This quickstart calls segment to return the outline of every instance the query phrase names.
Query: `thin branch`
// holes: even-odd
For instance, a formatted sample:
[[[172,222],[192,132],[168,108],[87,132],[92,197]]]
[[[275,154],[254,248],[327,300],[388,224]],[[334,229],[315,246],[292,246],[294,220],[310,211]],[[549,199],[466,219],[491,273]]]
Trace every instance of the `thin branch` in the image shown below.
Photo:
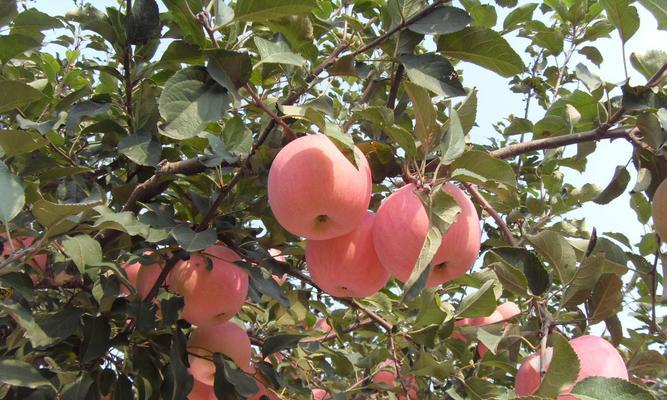
[[[157,296],[160,288],[164,283],[167,277],[171,271],[180,259],[177,256],[173,255],[167,261],[162,269],[158,278],[149,292],[146,296],[142,301],[148,303],[153,301]]]
[[[500,229],[507,242],[513,247],[518,247],[517,243],[511,232],[510,228],[508,226],[499,214],[491,205],[472,184],[463,182],[463,185],[469,193],[475,202],[479,204],[494,220]]]
[[[254,90],[250,84],[246,84],[245,88],[250,94],[254,101],[257,106],[261,109],[274,121],[283,128],[288,135],[292,140],[296,139],[297,137],[296,133],[292,130],[290,126],[285,123],[285,121],[270,110]]]
[[[351,55],[356,56],[380,45],[389,39],[391,36],[428,15],[435,9],[442,5],[442,4],[450,2],[452,0],[438,0],[426,7],[408,19],[402,22],[382,35],[378,37],[371,42],[354,51]]]
[[[393,329],[393,325],[385,320],[380,316],[371,310],[367,308],[354,299],[345,299],[345,303],[349,304],[355,308],[360,310],[366,314],[370,318],[375,321],[378,325],[382,326],[388,333],[391,333]]]
[[[661,81],[663,76],[667,70],[667,63],[664,63],[652,77],[647,81],[646,86],[649,87],[654,87],[659,85]]]
[[[390,89],[387,102],[387,108],[394,109],[396,99],[398,92],[399,87],[402,80],[405,68],[403,64],[399,64],[396,70]]]

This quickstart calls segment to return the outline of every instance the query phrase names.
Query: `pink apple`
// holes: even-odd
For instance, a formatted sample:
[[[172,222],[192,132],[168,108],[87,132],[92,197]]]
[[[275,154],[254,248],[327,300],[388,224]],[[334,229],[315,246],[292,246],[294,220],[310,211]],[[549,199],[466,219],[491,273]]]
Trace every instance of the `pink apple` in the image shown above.
[[[354,151],[360,160],[360,169],[351,163],[328,137],[321,135],[307,135],[294,140],[288,144],[278,153],[271,166],[268,179],[268,201],[274,215],[280,224],[289,232],[309,239],[324,240],[343,235],[353,230],[363,219],[369,204],[372,185],[370,168],[366,159],[361,151],[355,147]]]
[[[139,262],[121,265],[126,272],[128,281],[136,290],[138,298],[142,300],[148,295],[158,279],[163,267],[164,263],[154,251],[146,251],[143,256],[150,257],[155,260],[155,263],[149,264],[142,264]],[[123,285],[121,289],[123,293],[128,294],[131,292]]]
[[[187,398],[189,400],[206,400],[215,399],[215,396],[213,386],[205,384],[201,382],[194,378],[194,383],[190,393]]]
[[[628,381],[628,373],[623,359],[617,350],[607,341],[597,336],[586,335],[568,341],[579,358],[580,368],[576,383],[586,378],[594,376],[623,379]],[[523,360],[515,379],[515,393],[519,396],[529,396],[536,392],[540,385],[540,358],[538,352]],[[553,348],[547,348],[546,356],[544,361],[546,365],[545,370],[548,370],[553,354]],[[572,389],[571,387],[562,391],[559,400],[576,400],[574,396],[566,396]]]
[[[411,375],[402,375],[403,385],[398,381],[398,375],[396,371],[396,362],[392,359],[387,359],[379,364],[377,368],[381,369],[373,375],[372,382],[376,384],[383,384],[391,388],[398,388],[397,396],[399,400],[418,400],[417,394],[418,386],[415,378]],[[408,389],[407,396],[403,388],[404,385]]]
[[[228,320],[240,311],[247,295],[248,287],[248,275],[243,269],[232,263],[241,259],[233,250],[221,245],[215,245],[208,248],[201,254],[192,254],[189,260],[177,263],[170,275],[168,282],[171,289],[184,296],[184,306],[181,317],[192,324],[199,326],[213,325]]]
[[[13,253],[31,246],[34,242],[35,238],[28,236],[21,236],[13,237],[11,243],[7,239],[7,233],[0,233],[0,238],[6,239],[3,246],[1,257],[4,259],[8,257]],[[48,260],[48,256],[45,254],[37,254],[28,260],[27,264],[34,268],[43,274],[46,270]],[[33,282],[39,281],[36,277],[36,281],[33,278]]]
[[[652,216],[656,231],[663,242],[667,242],[667,179],[665,179],[659,185],[654,194],[652,201]]]
[[[333,329],[328,323],[326,318],[321,318],[316,321],[316,322],[313,327],[313,329],[317,330],[321,330],[327,333],[333,330]]]
[[[311,393],[312,395],[312,400],[330,400],[331,398],[330,394],[327,391],[323,389],[315,388],[317,389],[312,389]]]
[[[246,372],[251,373],[254,371],[250,364],[252,350],[250,341],[246,331],[236,324],[230,321],[227,321],[219,324],[205,327],[198,327],[193,330],[188,341],[188,352],[194,355],[189,355],[190,371],[194,378],[205,384],[214,385],[215,365],[212,361],[213,353],[219,352],[225,355],[234,361],[238,367]]]
[[[472,326],[477,327],[501,322],[506,321],[520,314],[521,312],[518,306],[513,302],[507,302],[498,306],[491,315],[485,317],[465,318],[455,322],[455,326]],[[478,351],[480,356],[483,357],[488,352],[488,348],[482,343],[478,341]],[[468,340],[459,332],[455,332],[450,337],[464,341]]]
[[[342,236],[326,240],[308,240],[306,251],[306,260],[308,269],[313,280],[321,289],[334,296],[341,297],[366,297],[375,293],[384,287],[389,278],[389,274],[380,262],[374,248],[372,235],[374,222],[376,218],[372,212],[368,211],[359,226],[352,231]]]
[[[429,224],[428,216],[421,201],[416,193],[419,189],[413,184],[408,184],[387,197],[378,210],[373,233],[373,239],[376,251],[381,262],[393,276],[404,282],[408,280],[417,261],[427,233]],[[433,267],[426,283],[426,287],[433,287],[451,280],[463,274],[471,268],[478,255],[480,249],[481,233],[478,216],[473,204],[463,191],[449,183],[443,186],[443,190],[454,197],[461,209],[461,212],[454,223],[445,234],[432,262]]]
[[[268,250],[269,254],[277,261],[282,262],[286,262],[286,257],[283,255],[281,250],[273,248],[272,248]],[[272,275],[272,277],[278,284],[282,286],[286,280],[287,278],[287,274],[283,274],[282,276]]]

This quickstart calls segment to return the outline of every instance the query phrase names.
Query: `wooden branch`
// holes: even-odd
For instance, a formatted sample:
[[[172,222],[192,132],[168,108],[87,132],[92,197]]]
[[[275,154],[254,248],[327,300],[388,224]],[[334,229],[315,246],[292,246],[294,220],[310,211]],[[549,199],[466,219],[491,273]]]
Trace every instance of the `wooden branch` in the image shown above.
[[[285,123],[285,121],[270,110],[254,90],[250,84],[246,84],[245,89],[249,92],[255,103],[265,113],[277,124],[280,125],[292,140],[296,139],[297,137],[296,133],[292,130],[290,126]]]
[[[405,68],[403,64],[399,64],[396,70],[390,89],[387,102],[387,107],[393,110],[394,108],[396,99],[398,92],[399,87],[402,80]]]
[[[463,185],[469,193],[475,202],[479,204],[494,220],[500,229],[507,242],[513,247],[518,247],[518,244],[513,236],[511,231],[508,226],[499,214],[491,205],[472,184],[464,182],[463,181]]]

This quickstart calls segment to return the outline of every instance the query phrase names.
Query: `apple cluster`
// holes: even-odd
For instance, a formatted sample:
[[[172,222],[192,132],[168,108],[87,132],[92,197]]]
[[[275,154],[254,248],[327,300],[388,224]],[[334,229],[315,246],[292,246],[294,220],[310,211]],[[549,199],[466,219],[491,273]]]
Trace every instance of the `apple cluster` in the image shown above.
[[[372,188],[371,170],[362,152],[355,145],[354,154],[358,167],[351,163],[326,135],[307,135],[290,142],[276,156],[269,171],[268,186],[268,202],[276,219],[287,231],[307,239],[306,261],[312,280],[323,290],[333,296],[358,298],[370,296],[383,288],[391,276],[403,282],[408,280],[418,259],[429,228],[428,214],[417,194],[421,189],[414,184],[405,185],[385,199],[376,214],[368,210]],[[445,235],[432,263],[432,267],[426,286],[432,287],[449,281],[463,274],[471,268],[479,253],[481,237],[479,218],[473,204],[463,191],[451,183],[442,188],[456,200],[461,209],[461,213]]]

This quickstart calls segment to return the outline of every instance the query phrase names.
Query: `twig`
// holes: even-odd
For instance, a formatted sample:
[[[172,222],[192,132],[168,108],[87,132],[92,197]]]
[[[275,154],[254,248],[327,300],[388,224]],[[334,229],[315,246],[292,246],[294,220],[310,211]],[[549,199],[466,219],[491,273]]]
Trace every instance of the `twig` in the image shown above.
[[[397,358],[397,352],[393,336],[390,332],[389,337],[390,346],[392,353],[394,366],[396,374],[396,377],[399,381],[404,393],[405,393],[407,400],[411,400],[409,394],[408,389],[403,380],[402,375],[400,371],[400,365]]]
[[[279,117],[268,108],[250,85],[246,83],[245,88],[250,94],[254,101],[257,106],[261,109],[274,121],[283,128],[288,135],[292,140],[297,138],[296,134],[289,125],[287,125],[283,119]]]
[[[660,257],[660,246],[659,246],[655,253],[655,257],[652,268],[650,273],[651,277],[651,285],[650,289],[651,301],[651,323],[649,327],[649,333],[655,333],[659,329],[656,320],[656,310],[657,274],[657,267],[658,261]],[[656,234],[656,238],[660,244],[660,239]]]
[[[469,183],[463,182],[463,185],[469,193],[475,202],[479,204],[494,220],[500,229],[507,242],[513,247],[518,247],[518,244],[513,236],[509,227],[498,213],[473,185]]]
[[[141,300],[144,302],[150,302],[157,297],[160,288],[163,284],[171,271],[180,259],[177,256],[173,255],[167,261],[162,269],[158,278],[149,292],[144,299]]]
[[[370,318],[375,321],[378,325],[382,326],[388,333],[391,333],[393,329],[393,325],[385,320],[380,316],[371,310],[367,308],[354,299],[349,299],[344,301],[351,305],[355,308],[360,310],[366,314]]]
[[[396,70],[390,89],[387,102],[387,108],[394,109],[396,99],[398,91],[404,72],[405,68],[403,64],[399,64]]]

